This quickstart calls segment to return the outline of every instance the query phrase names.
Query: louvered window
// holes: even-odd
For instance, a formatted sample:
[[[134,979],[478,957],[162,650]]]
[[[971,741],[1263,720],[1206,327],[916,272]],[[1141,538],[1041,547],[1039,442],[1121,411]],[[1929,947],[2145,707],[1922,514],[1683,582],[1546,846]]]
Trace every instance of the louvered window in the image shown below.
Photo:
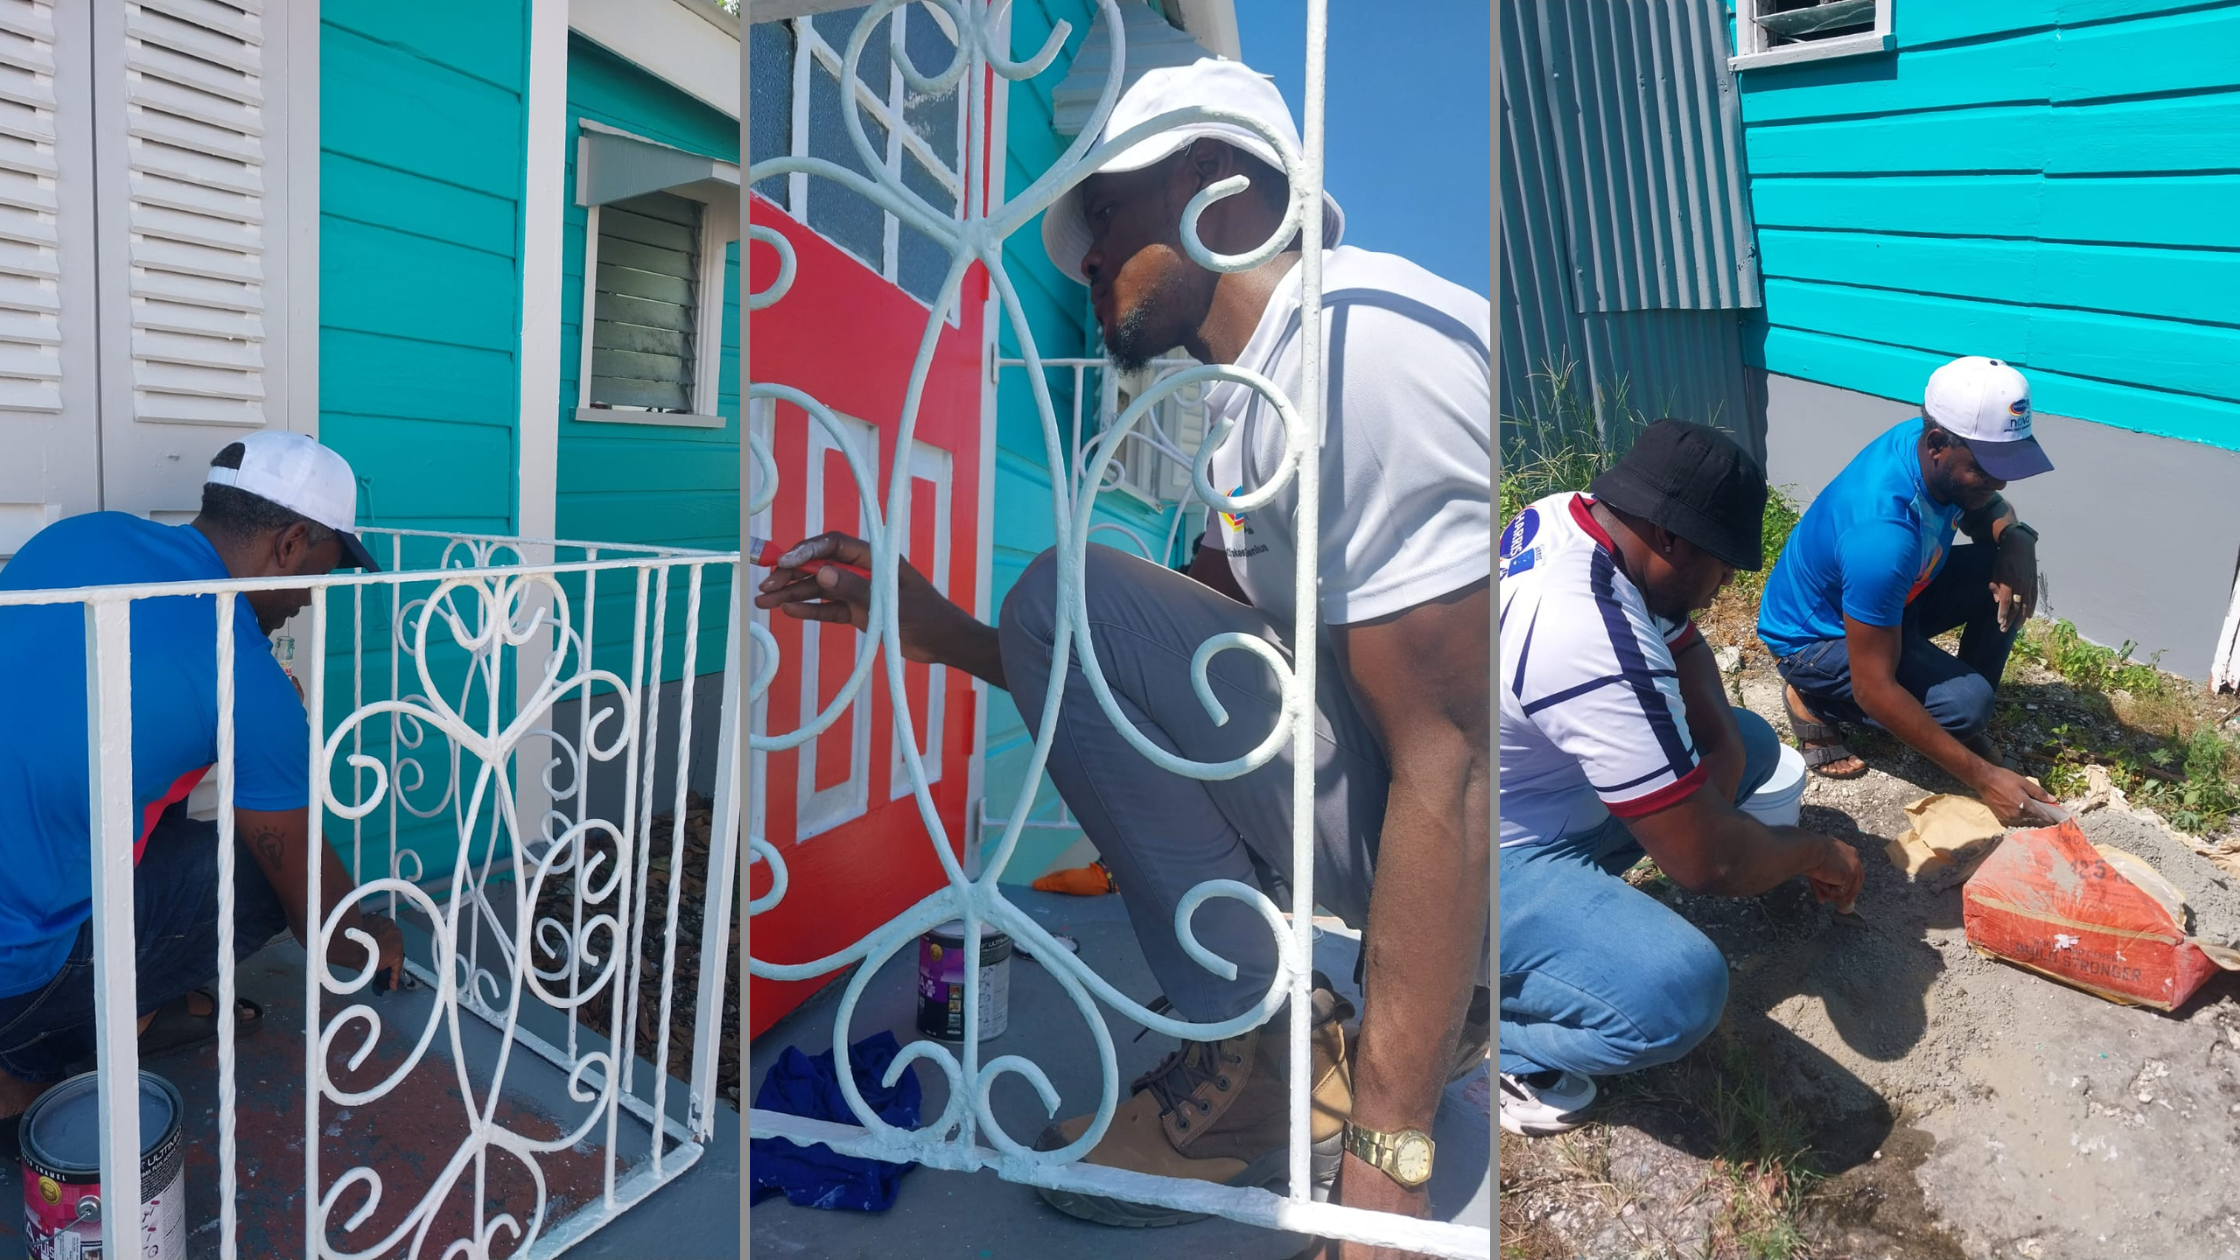
[[[589,408],[693,414],[700,319],[704,204],[669,193],[653,193],[599,207],[588,404]]]
[[[1735,70],[1881,52],[1894,47],[1891,36],[1891,0],[1734,0],[1736,49],[1730,64]]]

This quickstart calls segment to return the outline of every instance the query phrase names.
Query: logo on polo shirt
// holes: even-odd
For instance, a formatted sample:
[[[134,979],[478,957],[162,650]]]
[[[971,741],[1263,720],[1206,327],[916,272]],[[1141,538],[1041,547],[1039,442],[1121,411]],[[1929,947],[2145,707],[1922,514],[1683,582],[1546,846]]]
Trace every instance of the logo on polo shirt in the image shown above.
[[[1223,510],[1220,515],[1230,529],[1235,530],[1240,530],[1244,529],[1249,518],[1247,513]],[[1229,493],[1232,499],[1244,493],[1244,487],[1240,484]]]
[[[1513,577],[1528,571],[1535,565],[1537,553],[1530,548],[1539,528],[1539,514],[1535,508],[1527,507],[1503,531],[1500,542],[1500,568],[1504,577]]]
[[[1536,508],[1527,507],[1504,529],[1501,541],[1501,555],[1504,560],[1514,559],[1530,545],[1539,528],[1539,515]]]

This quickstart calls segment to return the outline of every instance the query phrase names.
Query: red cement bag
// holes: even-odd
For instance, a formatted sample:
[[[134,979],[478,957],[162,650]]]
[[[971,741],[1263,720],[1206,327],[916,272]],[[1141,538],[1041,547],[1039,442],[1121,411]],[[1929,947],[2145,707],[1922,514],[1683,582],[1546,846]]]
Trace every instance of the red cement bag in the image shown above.
[[[2014,833],[1998,846],[1963,886],[1965,936],[1970,945],[1982,952],[2122,1004],[2142,1004],[2169,1011],[2183,1004],[2219,967],[2185,931],[2171,908],[2127,877],[2092,845],[2072,819],[2055,827]]]

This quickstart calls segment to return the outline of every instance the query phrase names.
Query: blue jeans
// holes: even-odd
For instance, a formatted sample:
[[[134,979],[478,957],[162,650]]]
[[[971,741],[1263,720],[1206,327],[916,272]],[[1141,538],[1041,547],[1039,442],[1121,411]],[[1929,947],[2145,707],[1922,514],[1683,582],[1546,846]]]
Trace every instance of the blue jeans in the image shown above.
[[[215,823],[190,820],[182,803],[162,815],[147,842],[134,878],[137,1014],[145,1015],[217,977],[217,829]],[[89,917],[62,967],[43,987],[0,1000],[0,1067],[19,1080],[40,1083],[63,1079],[69,1066],[95,1057],[93,925]],[[234,952],[243,960],[288,929],[287,916],[277,894],[247,849],[236,842]]]
[[[1995,690],[2022,624],[1999,630],[1995,602],[1989,590],[1998,548],[1976,544],[1954,548],[1939,574],[1905,611],[1896,681],[1952,736],[1965,741],[1988,729],[1992,716]],[[1777,662],[1779,672],[1814,712],[1827,720],[1884,729],[1855,702],[1846,641],[1838,639],[1819,642]],[[1936,646],[1930,639],[1958,628],[1963,632],[1957,657]]]
[[[1500,849],[1501,1072],[1522,1073],[1559,1069],[1590,1075],[1617,1074],[1670,1062],[1687,1053],[1717,1026],[1727,997],[1728,967],[1716,945],[1676,913],[1620,877],[1645,855],[1621,821],[1612,818],[1585,833]],[[1735,710],[1746,757],[1737,800],[1746,800],[1772,776],[1781,744],[1770,726],[1751,712]]]

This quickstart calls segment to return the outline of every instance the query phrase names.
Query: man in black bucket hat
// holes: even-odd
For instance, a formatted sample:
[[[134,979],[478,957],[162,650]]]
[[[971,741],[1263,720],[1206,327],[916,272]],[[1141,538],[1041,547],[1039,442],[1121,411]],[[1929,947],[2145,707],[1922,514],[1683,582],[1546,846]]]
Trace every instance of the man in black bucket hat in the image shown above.
[[[1677,1060],[1717,1026],[1727,993],[1727,964],[1714,945],[1681,917],[1620,878],[1646,852],[1672,881],[1697,894],[1751,896],[1803,875],[1818,898],[1846,911],[1859,892],[1863,869],[1849,844],[1785,825],[1767,825],[1746,811],[1779,766],[1780,743],[1764,720],[1728,704],[1713,654],[1690,620],[1738,569],[1759,570],[1766,481],[1757,463],[1718,430],[1667,419],[1654,422],[1586,494],[1564,493],[1537,500],[1506,524],[1500,539],[1501,1124],[1521,1136],[1567,1131],[1596,1094],[1594,1078]]]

